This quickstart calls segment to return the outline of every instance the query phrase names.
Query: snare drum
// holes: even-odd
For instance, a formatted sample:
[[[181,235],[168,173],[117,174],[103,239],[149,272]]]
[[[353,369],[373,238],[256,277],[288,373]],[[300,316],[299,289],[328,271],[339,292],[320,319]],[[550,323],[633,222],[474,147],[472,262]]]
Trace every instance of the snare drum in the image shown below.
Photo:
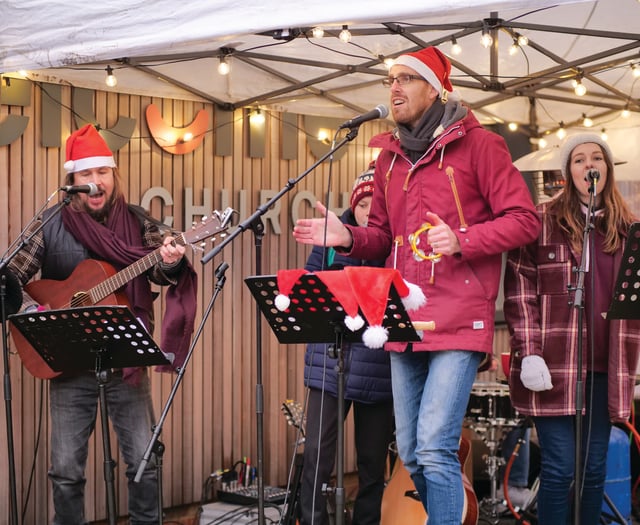
[[[481,423],[489,422],[503,426],[515,426],[518,424],[520,417],[517,411],[512,407],[509,396],[509,386],[498,383],[475,383],[472,390],[466,414],[467,418],[475,421]]]

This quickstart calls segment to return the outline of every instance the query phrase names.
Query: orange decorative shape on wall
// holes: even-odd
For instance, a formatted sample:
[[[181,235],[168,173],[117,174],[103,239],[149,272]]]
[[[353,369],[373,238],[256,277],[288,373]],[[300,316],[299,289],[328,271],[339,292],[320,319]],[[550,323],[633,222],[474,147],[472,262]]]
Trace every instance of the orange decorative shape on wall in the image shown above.
[[[207,130],[209,120],[207,111],[203,109],[199,111],[193,121],[188,125],[184,127],[174,127],[165,123],[158,108],[153,103],[146,107],[146,120],[151,134],[156,143],[164,150],[170,153],[180,155],[192,152],[201,144]]]

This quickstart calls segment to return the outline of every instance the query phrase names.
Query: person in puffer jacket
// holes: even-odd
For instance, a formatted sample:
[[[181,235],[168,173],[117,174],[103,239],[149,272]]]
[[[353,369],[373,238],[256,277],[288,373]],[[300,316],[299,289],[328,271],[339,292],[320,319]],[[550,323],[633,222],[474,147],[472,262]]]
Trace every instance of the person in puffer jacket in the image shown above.
[[[389,354],[382,349],[371,349],[360,343],[344,343],[343,348],[345,390],[345,416],[353,406],[358,476],[358,490],[353,509],[352,524],[357,525],[379,525],[380,511],[385,479],[385,468],[388,447],[393,438],[393,413]],[[305,351],[304,385],[309,388],[306,418],[306,432],[300,502],[302,525],[327,525],[329,521],[326,498],[322,493],[322,484],[329,484],[335,461],[337,445],[337,359],[329,356],[328,344],[310,344]],[[351,195],[350,206],[340,217],[345,224],[366,226],[373,190],[373,165],[356,179]],[[333,249],[314,246],[304,269],[309,271],[332,270],[339,271],[346,266],[382,266],[383,261],[368,261],[339,254]]]
[[[434,330],[424,331],[419,342],[387,342],[384,348],[390,352],[397,448],[400,457],[411,476],[432,525],[460,525],[465,511],[465,491],[458,453],[463,421],[478,367],[493,351],[495,304],[501,277],[502,253],[534,241],[540,230],[540,221],[524,179],[513,164],[504,139],[481,126],[468,107],[456,99],[450,79],[451,63],[435,46],[399,56],[382,84],[389,88],[391,111],[397,128],[373,137],[368,145],[382,149],[376,160],[373,201],[367,229],[344,224],[319,202],[315,209],[327,218],[298,219],[292,235],[299,243],[321,244],[326,224],[326,244],[351,257],[386,258],[386,267],[397,269],[406,281],[421,288],[427,299],[426,304],[408,312],[412,322],[434,322]],[[441,255],[436,263],[430,253]]]

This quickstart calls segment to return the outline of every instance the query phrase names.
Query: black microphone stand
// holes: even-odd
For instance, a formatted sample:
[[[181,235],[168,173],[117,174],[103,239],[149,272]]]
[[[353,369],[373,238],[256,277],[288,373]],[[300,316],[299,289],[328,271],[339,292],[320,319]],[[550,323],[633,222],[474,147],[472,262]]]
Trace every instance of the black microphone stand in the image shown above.
[[[574,523],[579,525],[581,513],[580,507],[582,484],[582,422],[583,418],[582,411],[584,407],[584,384],[582,379],[583,359],[583,341],[582,326],[584,318],[584,302],[583,304],[585,274],[587,270],[587,264],[590,247],[590,235],[595,226],[592,221],[593,215],[593,209],[595,201],[597,177],[590,177],[589,197],[583,233],[583,242],[580,266],[573,271],[578,274],[577,285],[569,290],[575,291],[574,301],[572,306],[577,309],[577,359],[576,363],[577,375],[575,394],[576,401],[575,418],[575,468],[574,491]]]
[[[252,228],[256,237],[256,249],[260,251],[263,228],[261,218],[271,207],[311,172],[343,146],[357,137],[359,129],[359,124],[350,129],[346,136],[313,164],[296,178],[288,180],[286,185],[275,195],[264,204],[259,206],[254,213],[237,226],[226,238],[201,258],[202,265],[206,264],[226,246],[247,229]],[[264,438],[263,433],[263,425],[264,403],[262,377],[262,351],[260,306],[256,310],[256,356],[257,366],[256,403],[257,431],[257,471],[258,493],[258,525],[265,525],[264,507],[265,503],[263,473]],[[261,266],[260,255],[256,252],[256,272]]]
[[[150,460],[152,452],[156,454],[156,462],[158,489],[158,524],[162,525],[163,521],[162,486],[162,456],[164,452],[164,446],[159,440],[163,425],[185,373],[186,369],[194,350],[195,345],[199,339],[205,324],[212,310],[216,300],[226,281],[226,277],[225,273],[229,266],[227,262],[221,262],[215,272],[216,283],[213,295],[204,313],[199,326],[193,338],[184,362],[180,368],[176,379],[173,385],[158,422],[153,426],[153,433],[146,450],[140,463],[133,482],[139,483],[146,467]]]
[[[25,236],[25,232],[46,207],[57,191],[50,195],[46,202],[38,211],[34,217],[22,231],[19,237],[20,241],[15,241],[8,247],[8,252],[13,245],[14,250],[0,261],[0,273],[2,277],[0,292],[3,351],[4,378],[3,378],[8,455],[10,500],[10,525],[18,525],[17,493],[15,467],[15,457],[13,433],[12,394],[8,354],[6,323],[8,311],[5,301],[7,293],[7,279],[6,275],[8,264],[23,247],[27,245],[34,236],[67,205],[70,203],[71,199],[68,195],[63,199],[57,209],[45,220],[41,222],[40,226],[32,231],[29,236]],[[20,310],[21,304],[16,307],[16,312]]]

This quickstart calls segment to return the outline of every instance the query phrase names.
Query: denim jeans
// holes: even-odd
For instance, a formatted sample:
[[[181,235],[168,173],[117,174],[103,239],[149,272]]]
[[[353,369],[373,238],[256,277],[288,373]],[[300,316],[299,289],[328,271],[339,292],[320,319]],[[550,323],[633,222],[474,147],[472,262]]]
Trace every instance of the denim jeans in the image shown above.
[[[358,477],[358,492],[354,503],[352,525],[378,525],[380,521],[381,504],[384,487],[386,460],[389,445],[393,439],[393,407],[391,401],[370,404],[358,402],[345,401],[345,416],[353,405]],[[316,389],[309,389],[306,431],[300,500],[300,524],[305,525],[327,525],[330,521],[327,510],[326,498],[321,494],[322,483],[329,483],[334,468],[337,445],[337,417],[338,399],[334,396]]]
[[[457,525],[461,524],[464,495],[458,452],[462,426],[478,366],[485,354],[479,352],[451,350],[413,352],[409,350],[401,353],[390,352],[398,453],[413,480],[429,518],[429,525]]]
[[[537,508],[539,525],[564,525],[572,522],[574,496],[573,485],[575,473],[575,416],[533,417],[537,431],[541,455],[541,469]],[[599,522],[606,479],[606,462],[611,428],[607,405],[607,374],[594,374],[587,377],[585,401],[586,412],[582,420],[582,468],[583,488],[581,496],[581,525],[597,525]],[[590,390],[593,378],[593,400]]]
[[[86,465],[89,439],[95,428],[99,395],[98,381],[92,372],[69,378],[59,378],[50,380],[51,443],[51,467],[48,474],[52,484],[55,514],[53,525],[86,525],[84,494]],[[128,493],[130,525],[158,524],[158,500],[155,464],[152,457],[139,483],[134,482],[138,467],[143,457],[150,440],[154,421],[148,376],[144,373],[139,384],[135,386],[123,382],[121,373],[117,372],[112,374],[105,387],[108,414],[117,437],[124,460],[127,465]],[[96,436],[96,443],[102,443],[102,436]],[[113,460],[117,460],[118,454],[112,450]]]

